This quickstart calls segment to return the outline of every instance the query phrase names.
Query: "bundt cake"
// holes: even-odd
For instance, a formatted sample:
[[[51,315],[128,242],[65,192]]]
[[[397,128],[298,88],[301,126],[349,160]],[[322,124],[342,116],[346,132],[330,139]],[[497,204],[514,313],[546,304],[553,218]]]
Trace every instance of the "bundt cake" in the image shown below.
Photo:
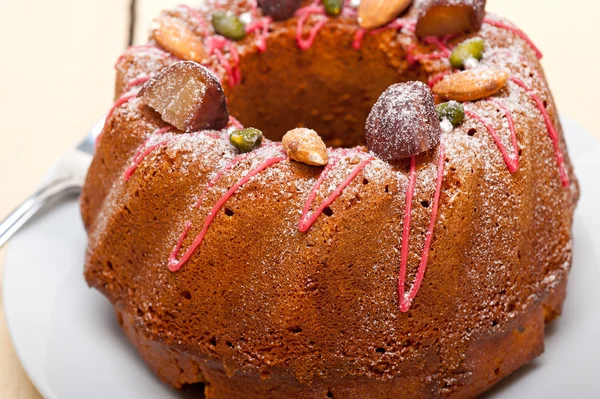
[[[313,0],[208,0],[199,7],[179,6],[160,15],[152,24],[149,44],[130,47],[116,62],[116,102],[108,114],[81,198],[82,215],[89,237],[84,275],[89,285],[101,291],[114,306],[119,324],[150,368],[173,388],[204,382],[206,398],[403,398],[475,396],[543,352],[544,325],[560,314],[572,255],[571,227],[578,191],[555,106],[538,59],[542,55],[524,33],[505,20],[484,12],[485,0]]]

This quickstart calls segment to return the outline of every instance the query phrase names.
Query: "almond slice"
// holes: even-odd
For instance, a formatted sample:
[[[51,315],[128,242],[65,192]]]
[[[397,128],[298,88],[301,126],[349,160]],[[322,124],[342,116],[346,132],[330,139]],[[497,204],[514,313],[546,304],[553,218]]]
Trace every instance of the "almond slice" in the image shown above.
[[[291,159],[308,165],[319,166],[325,166],[328,162],[328,156],[326,147],[320,136],[313,130],[305,128],[298,128],[289,131],[283,136],[282,141],[283,148]]]
[[[358,9],[358,20],[361,27],[367,29],[374,29],[388,24],[405,11],[412,2],[412,0],[362,0]]]
[[[162,15],[154,21],[155,27],[152,32],[152,36],[159,46],[171,53],[176,57],[183,60],[187,60],[202,63],[208,56],[200,37],[194,34],[187,26],[184,21],[167,15]]]
[[[434,93],[447,100],[453,100],[462,102],[469,101],[473,101],[488,97],[494,94],[504,87],[510,75],[507,72],[497,69],[472,69],[449,75],[436,84],[433,88]]]
[[[416,33],[419,37],[451,35],[466,32],[472,32],[480,30],[485,13],[486,0],[430,0],[422,9],[419,15],[416,26]]]

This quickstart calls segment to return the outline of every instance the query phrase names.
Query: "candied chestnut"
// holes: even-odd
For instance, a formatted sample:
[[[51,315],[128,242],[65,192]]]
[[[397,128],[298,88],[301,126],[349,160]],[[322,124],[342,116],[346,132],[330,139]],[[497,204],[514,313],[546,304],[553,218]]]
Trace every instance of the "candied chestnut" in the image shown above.
[[[215,75],[207,68],[193,61],[181,61],[166,67],[144,85],[138,95],[143,102],[159,113],[164,121],[171,124],[181,131],[188,132],[207,129],[214,130],[222,129],[227,125],[229,116],[224,93],[221,84]]]
[[[291,18],[294,14],[300,7],[302,3],[302,0],[258,0],[258,5],[261,9],[264,15],[270,16],[274,21],[282,21]]]
[[[433,148],[439,144],[441,135],[440,121],[434,103],[433,95],[428,86],[421,82],[415,81],[411,82],[395,84],[389,87],[380,97],[370,112],[366,125],[366,140],[368,148],[384,160],[388,161],[402,159],[422,153]]]
[[[416,28],[416,32],[419,37],[452,35],[467,32],[474,32],[480,30],[485,14],[485,10],[486,0],[430,0],[423,5],[417,20]]]

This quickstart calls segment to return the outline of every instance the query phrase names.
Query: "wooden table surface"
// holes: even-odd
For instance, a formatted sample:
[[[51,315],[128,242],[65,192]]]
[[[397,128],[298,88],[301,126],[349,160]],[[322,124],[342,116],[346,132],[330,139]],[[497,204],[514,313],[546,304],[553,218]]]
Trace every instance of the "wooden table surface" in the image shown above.
[[[42,1],[24,2],[16,0],[0,0],[0,35],[3,49],[0,70],[0,115],[2,122],[0,133],[0,219],[32,191],[44,173],[60,154],[80,139],[111,104],[114,80],[113,63],[122,52],[130,39],[130,28],[135,42],[146,41],[148,22],[162,9],[178,4],[183,0],[136,0],[135,12],[131,12],[131,0]],[[600,126],[597,122],[600,106],[595,102],[600,91],[600,81],[595,75],[600,58],[596,17],[600,14],[600,2],[593,0],[577,0],[577,6],[569,6],[563,1],[488,0],[488,10],[510,18],[527,32],[544,53],[543,63],[561,113],[577,120],[589,131],[600,138]],[[4,310],[0,305],[0,398],[31,399],[40,397],[23,371],[11,345],[4,319]],[[0,283],[4,252],[0,250]]]

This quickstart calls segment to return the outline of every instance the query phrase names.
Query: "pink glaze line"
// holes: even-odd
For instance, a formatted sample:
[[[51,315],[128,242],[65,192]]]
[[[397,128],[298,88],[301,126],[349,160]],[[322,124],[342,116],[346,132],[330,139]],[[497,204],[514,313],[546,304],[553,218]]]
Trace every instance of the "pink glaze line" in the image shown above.
[[[208,192],[216,183],[224,173],[230,170],[236,166],[241,162],[247,158],[252,153],[245,153],[236,156],[221,169],[217,173],[208,183],[206,187],[201,194],[194,208],[200,208],[204,201]]]
[[[404,297],[404,289],[407,271],[407,267],[409,251],[410,228],[412,212],[412,204],[414,195],[416,178],[416,157],[412,156],[411,158],[408,184],[406,194],[406,198],[402,236],[401,257],[398,285],[398,290],[400,301],[400,306],[402,306],[402,300]]]
[[[408,240],[403,238],[401,254],[405,254],[402,258],[398,289],[399,295],[399,305],[401,312],[407,312],[418,292],[426,271],[434,230],[439,208],[439,203],[441,192],[444,173],[445,159],[445,148],[442,142],[439,149],[440,153],[437,168],[437,178],[431,217],[422,254],[421,259],[414,283],[409,292],[405,293],[404,286],[406,278],[406,264],[402,268],[402,264],[408,257]],[[411,186],[410,180],[407,195],[407,205],[405,209],[405,224],[403,230],[403,237],[409,235],[410,231],[410,226],[406,224],[406,220],[410,221],[410,216],[406,217],[406,214],[412,213],[412,200],[414,193],[416,169],[414,157],[411,161],[411,168],[410,177],[413,181]],[[408,230],[408,235],[405,230]]]
[[[307,38],[303,38],[304,28],[304,24],[311,14],[306,13],[300,15],[298,19],[296,33],[296,39],[297,43],[301,50],[307,50],[311,48],[315,40],[318,33],[327,21],[327,19],[323,19],[315,23],[311,29],[309,34]]]
[[[264,17],[250,23],[246,28],[248,34],[258,31],[259,33],[257,34],[256,43],[259,52],[264,52],[267,48],[267,40],[269,33],[269,26],[272,21],[271,17]]]
[[[360,28],[355,34],[354,39],[352,43],[353,48],[357,50],[361,48],[364,37],[367,33],[368,32],[365,28]]]
[[[387,25],[383,27],[372,30],[361,28],[355,33],[354,39],[352,44],[353,48],[357,50],[361,48],[363,39],[367,33],[370,35],[375,35],[379,33],[387,30],[394,29],[398,30],[404,28],[413,31],[414,29],[414,22],[409,20],[397,19],[391,22]]]
[[[560,176],[563,187],[568,188],[570,185],[570,179],[566,171],[564,157],[560,145],[560,141],[558,133],[542,101],[538,95],[520,79],[514,76],[511,76],[511,80],[516,84],[525,90],[530,97],[534,102],[542,115],[552,142],[555,153]]]
[[[430,77],[428,81],[428,86],[432,88],[434,86],[446,76],[452,73],[452,71],[444,71],[442,72],[437,74]]]
[[[108,112],[105,121],[104,126],[101,133],[97,137],[95,145],[97,147],[105,131],[108,122],[118,107],[126,103],[137,96],[137,93],[126,93],[118,99],[116,101]]]
[[[204,18],[202,16],[198,11],[189,6],[184,4],[181,4],[177,6],[184,9],[195,19],[198,24],[200,28],[201,33],[205,36],[209,36],[211,34],[210,30],[209,30]]]
[[[140,153],[135,156],[133,161],[131,165],[126,169],[123,175],[124,181],[128,181],[139,166],[147,156],[155,150],[155,149],[168,143],[171,140],[164,140],[149,147],[148,147]]]
[[[342,150],[339,156],[331,159],[322,171],[317,181],[310,192],[306,202],[304,206],[301,218],[298,225],[299,230],[302,231],[302,227],[304,226],[308,219],[308,215],[310,211],[311,206],[313,202],[316,197],[318,190],[329,173],[335,164],[337,164],[340,159],[347,155],[347,151]]]
[[[217,202],[209,212],[206,218],[202,229],[186,252],[184,253],[179,261],[175,260],[181,246],[182,245],[176,246],[169,259],[169,270],[176,273],[187,261],[199,246],[201,245],[210,225],[216,216],[218,212],[222,207],[236,191],[246,183],[253,177],[269,167],[287,159],[288,158],[283,156],[281,157],[274,157],[266,160],[247,174],[227,191]],[[186,229],[178,241],[182,243],[189,230],[186,226]]]
[[[521,30],[516,27],[507,24],[500,21],[495,20],[487,18],[485,18],[483,22],[493,26],[511,31],[522,39],[529,44],[536,54],[537,58],[540,59],[544,56],[540,50],[526,34]]]
[[[144,51],[153,51],[160,54],[163,58],[168,58],[172,55],[153,45],[146,44],[142,45],[131,46],[121,55],[120,55],[115,63],[114,67],[117,68],[118,64],[125,58],[127,54],[135,54]]]
[[[177,262],[176,258],[189,231],[192,226],[192,222],[190,221],[186,221],[184,227],[184,229],[177,242],[168,259],[168,265],[176,264]]]
[[[484,119],[475,111],[465,109],[465,114],[482,124],[486,129],[499,149],[510,173],[515,173],[518,169],[519,165],[518,150],[518,145],[516,141],[516,133],[514,129],[514,123],[511,128],[511,140],[514,151],[514,155],[510,155],[506,147],[500,139],[497,131]],[[512,117],[506,108],[502,107],[505,111],[505,113],[509,119],[509,126],[511,126]]]
[[[219,62],[226,72],[230,86],[235,86],[241,82],[241,74],[239,67],[240,58],[235,44],[223,37],[219,36],[212,36],[208,38],[206,42],[209,55],[215,54]],[[231,59],[231,62],[225,57],[221,50],[225,48],[226,46]]]
[[[371,154],[367,158],[360,162],[354,170],[350,174],[321,204],[309,218],[304,212],[307,211],[307,207],[305,206],[301,220],[298,225],[298,229],[302,232],[308,231],[322,213],[326,207],[330,205],[341,195],[343,191],[356,177],[374,158]]]
[[[150,78],[149,76],[145,76],[133,80],[130,82],[128,84],[124,90],[123,92],[128,92],[136,86],[146,83]]]

